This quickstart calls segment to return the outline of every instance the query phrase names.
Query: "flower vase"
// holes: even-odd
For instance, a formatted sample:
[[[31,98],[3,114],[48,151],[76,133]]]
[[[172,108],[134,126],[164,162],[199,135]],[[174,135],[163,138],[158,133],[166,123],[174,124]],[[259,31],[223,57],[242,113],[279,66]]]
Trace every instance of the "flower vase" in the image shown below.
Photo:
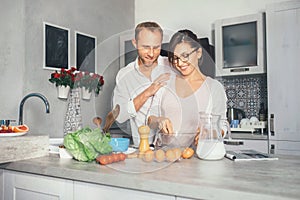
[[[72,132],[77,131],[77,130],[82,128],[82,119],[80,103],[80,93],[78,88],[70,90],[70,91],[67,109],[64,122],[64,135],[65,135]]]
[[[58,86],[57,89],[58,98],[62,99],[66,99],[68,98],[69,90],[70,92],[70,87],[68,86]]]
[[[90,100],[91,96],[91,92],[87,89],[84,87],[82,87],[82,99],[86,100]]]

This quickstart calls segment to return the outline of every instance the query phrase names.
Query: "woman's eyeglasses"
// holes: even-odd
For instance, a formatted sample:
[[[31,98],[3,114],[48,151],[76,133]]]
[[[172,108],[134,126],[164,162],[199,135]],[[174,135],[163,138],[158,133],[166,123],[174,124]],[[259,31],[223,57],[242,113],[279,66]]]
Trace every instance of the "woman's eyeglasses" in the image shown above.
[[[179,57],[175,55],[174,56],[174,62],[175,64],[179,63],[179,59],[180,60],[185,63],[189,61],[189,56],[194,53],[194,52],[198,50],[198,48],[195,49],[189,53],[183,54]]]

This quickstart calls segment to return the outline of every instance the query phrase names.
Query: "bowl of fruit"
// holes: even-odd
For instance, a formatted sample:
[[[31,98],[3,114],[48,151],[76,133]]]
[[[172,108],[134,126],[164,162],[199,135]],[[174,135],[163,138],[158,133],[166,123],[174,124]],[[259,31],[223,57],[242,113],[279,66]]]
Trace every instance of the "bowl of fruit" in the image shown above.
[[[22,125],[15,125],[17,126],[8,125],[8,126],[3,124],[0,127],[0,137],[16,136],[20,136],[25,134],[29,131],[29,127],[28,126],[24,124]]]

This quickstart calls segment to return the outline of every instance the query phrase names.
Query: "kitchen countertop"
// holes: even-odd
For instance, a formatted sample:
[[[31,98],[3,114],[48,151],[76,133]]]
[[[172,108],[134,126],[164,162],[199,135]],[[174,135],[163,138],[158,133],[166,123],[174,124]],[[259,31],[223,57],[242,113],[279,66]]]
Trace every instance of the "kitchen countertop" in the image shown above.
[[[73,159],[60,159],[56,154],[43,157],[8,163],[0,165],[0,168],[10,170],[41,175],[91,183],[137,190],[176,196],[200,199],[270,199],[300,199],[300,193],[299,187],[300,183],[300,157],[292,156],[278,156],[279,160],[265,161],[247,161],[235,162],[225,158],[218,161],[205,161],[194,157],[190,159],[182,160],[176,162],[162,169],[146,173],[130,173],[118,171],[107,166],[102,166],[95,162],[87,163],[83,162],[79,162]],[[132,161],[127,159],[124,164]]]
[[[234,139],[238,139],[255,140],[266,140],[268,139],[268,135],[265,133],[263,134],[255,132],[254,133],[246,132],[233,131],[231,134],[231,137]],[[110,132],[113,137],[125,137],[130,138],[130,135],[129,135],[120,129],[118,128],[112,128],[114,129],[110,129]],[[228,133],[227,135],[226,139],[228,137]]]
[[[266,140],[268,139],[268,135],[255,133],[250,133],[236,132],[232,132],[231,135],[232,138],[235,139],[239,139],[254,140]]]
[[[19,136],[20,133],[16,133],[17,136],[3,136],[3,134],[8,134],[3,132],[0,138],[0,163],[5,163],[10,162],[27,159],[39,157],[43,156],[48,155],[49,138],[48,135],[32,135],[28,134],[22,135]]]

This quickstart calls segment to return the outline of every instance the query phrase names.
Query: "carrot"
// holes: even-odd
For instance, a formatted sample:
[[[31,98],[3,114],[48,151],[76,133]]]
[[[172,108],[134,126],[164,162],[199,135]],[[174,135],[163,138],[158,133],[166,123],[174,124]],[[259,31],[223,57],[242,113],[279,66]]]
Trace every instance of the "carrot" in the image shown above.
[[[108,164],[108,159],[106,155],[103,155],[96,158],[96,159],[101,165],[105,165]]]
[[[96,161],[100,163],[101,165],[105,165],[110,164],[115,162],[124,161],[126,159],[126,155],[123,153],[117,153],[117,154],[101,155],[96,158]]]

